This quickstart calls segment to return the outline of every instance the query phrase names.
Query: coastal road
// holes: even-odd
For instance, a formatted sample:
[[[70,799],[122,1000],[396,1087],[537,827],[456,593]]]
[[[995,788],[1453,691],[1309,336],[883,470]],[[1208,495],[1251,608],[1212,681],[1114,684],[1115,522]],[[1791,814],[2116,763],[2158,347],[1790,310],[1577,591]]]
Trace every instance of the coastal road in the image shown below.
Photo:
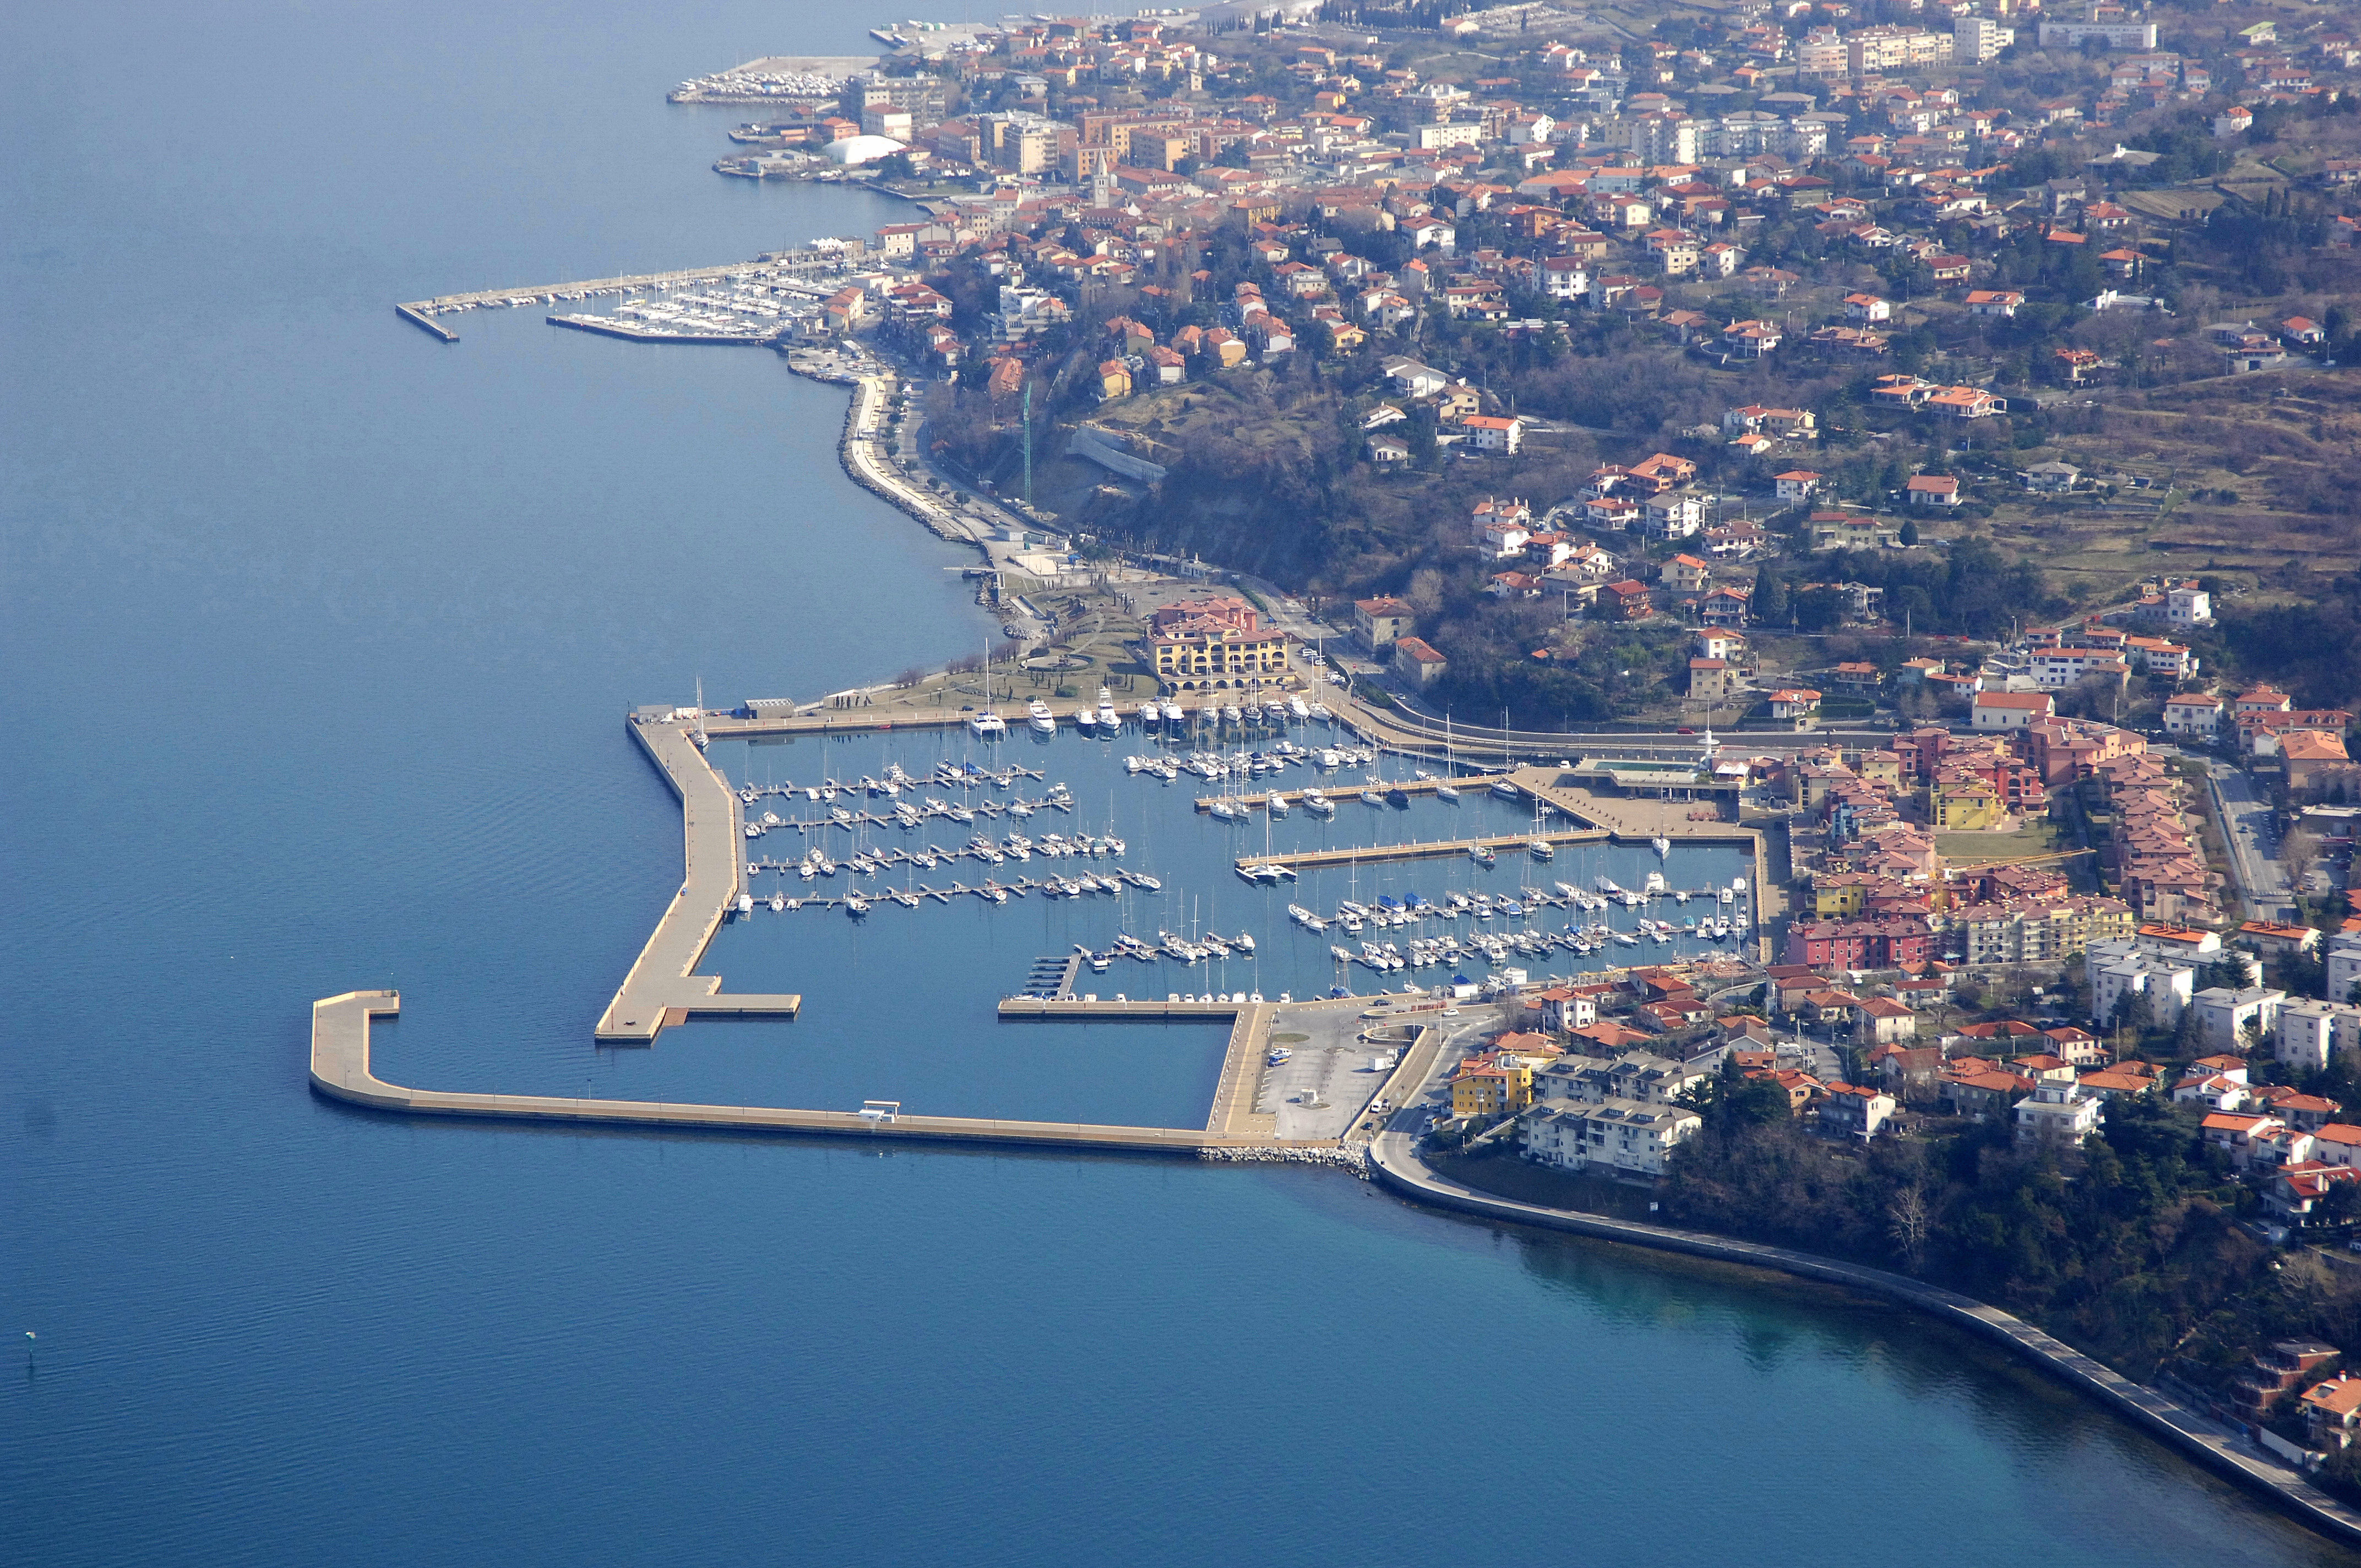
[[[2257,798],[2250,780],[2233,765],[2219,761],[2207,762],[2209,786],[2228,853],[2233,877],[2250,918],[2275,920],[2292,917],[2294,907],[2283,864],[2277,860],[2278,843],[2271,826],[2271,810],[2267,802]]]

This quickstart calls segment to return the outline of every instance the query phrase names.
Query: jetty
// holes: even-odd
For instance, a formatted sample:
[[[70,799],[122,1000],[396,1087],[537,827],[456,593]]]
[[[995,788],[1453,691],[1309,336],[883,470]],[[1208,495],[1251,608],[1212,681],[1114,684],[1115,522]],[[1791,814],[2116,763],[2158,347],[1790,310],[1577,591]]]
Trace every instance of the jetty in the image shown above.
[[[1333,1149],[1333,1142],[1294,1145],[1271,1137],[1188,1128],[1108,1125],[904,1114],[896,1102],[872,1102],[862,1110],[850,1112],[419,1090],[382,1080],[371,1069],[369,1035],[373,1018],[399,1014],[400,996],[393,991],[353,991],[314,1003],[309,1077],[314,1091],[346,1103],[402,1114],[496,1118],[555,1124],[607,1124],[724,1132],[823,1135],[887,1140],[1041,1146],[1195,1156],[1204,1150],[1279,1158],[1288,1148]]]
[[[752,274],[759,270],[797,277],[837,272],[866,253],[858,242],[838,246],[767,253],[756,258],[708,267],[549,284],[463,291],[395,304],[396,313],[445,342],[457,342],[457,334],[432,319],[447,313],[489,307],[517,307],[653,289],[664,289]]]
[[[740,848],[743,831],[738,797],[697,746],[688,724],[645,713],[632,717],[629,730],[683,802],[685,879],[596,1026],[596,1037],[602,1042],[648,1044],[664,1028],[695,1016],[794,1016],[802,1003],[799,994],[723,993],[720,977],[695,974],[713,938],[742,890]]]
[[[1388,794],[1398,791],[1408,795],[1433,795],[1442,784],[1450,784],[1462,790],[1487,791],[1510,774],[1484,774],[1453,778],[1414,779],[1397,781],[1373,781],[1364,786]],[[1198,811],[1209,812],[1217,801],[1226,799],[1233,805],[1251,809],[1267,806],[1270,792],[1235,795],[1198,797],[1194,804]],[[1303,786],[1298,786],[1294,797],[1301,797]],[[1300,799],[1291,797],[1290,804],[1300,804]],[[1347,787],[1338,785],[1340,794]],[[1308,787],[1323,787],[1315,784]]]
[[[1239,858],[1235,866],[1242,872],[1255,866],[1281,866],[1299,871],[1332,866],[1394,861],[1465,856],[1476,850],[1522,850],[1538,839],[1555,846],[1596,844],[1609,841],[1612,836],[1601,828],[1586,828],[1517,834],[1301,851],[1286,851]]]

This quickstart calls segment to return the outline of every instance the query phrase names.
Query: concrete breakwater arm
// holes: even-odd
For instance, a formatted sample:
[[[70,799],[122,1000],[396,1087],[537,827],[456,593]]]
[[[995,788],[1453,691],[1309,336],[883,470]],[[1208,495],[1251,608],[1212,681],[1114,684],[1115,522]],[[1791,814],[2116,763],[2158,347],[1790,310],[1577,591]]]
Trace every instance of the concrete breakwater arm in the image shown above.
[[[399,1014],[400,996],[392,991],[357,991],[321,999],[313,1006],[310,1076],[314,1091],[345,1102],[396,1113],[718,1131],[830,1135],[919,1141],[1082,1148],[1194,1156],[1202,1150],[1268,1151],[1286,1147],[1273,1138],[1190,1129],[910,1115],[865,1116],[862,1113],[416,1090],[382,1080],[371,1069],[369,1035],[373,1018]]]
[[[2243,1451],[2204,1418],[1999,1308],[1891,1272],[1785,1248],[1516,1201],[1475,1190],[1439,1174],[1419,1157],[1413,1135],[1389,1130],[1373,1140],[1370,1152],[1375,1179],[1412,1201],[1518,1223],[1702,1257],[1745,1264],[1853,1288],[1902,1302],[1998,1343],[2212,1470],[2265,1497],[2306,1526],[2347,1544],[2361,1545],[2361,1513],[2327,1495],[2297,1473]]]
[[[662,1029],[692,1015],[795,1015],[801,1003],[796,994],[722,994],[720,978],[694,973],[741,889],[739,849],[742,829],[738,798],[699,750],[681,722],[632,719],[630,731],[683,801],[685,879],[596,1027],[598,1039],[616,1043],[651,1043]]]

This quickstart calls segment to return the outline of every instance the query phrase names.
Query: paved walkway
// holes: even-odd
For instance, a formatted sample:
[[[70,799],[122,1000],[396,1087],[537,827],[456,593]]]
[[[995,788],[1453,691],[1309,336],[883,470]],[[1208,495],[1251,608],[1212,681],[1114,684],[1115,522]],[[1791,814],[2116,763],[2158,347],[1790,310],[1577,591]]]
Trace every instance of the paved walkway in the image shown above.
[[[1370,1153],[1378,1180],[1405,1196],[1458,1211],[1612,1241],[1770,1268],[1895,1299],[2004,1345],[2062,1382],[2114,1410],[2208,1467],[2269,1499],[2306,1525],[2347,1544],[2361,1544],[2361,1513],[2326,1495],[2297,1473],[2248,1453],[2218,1424],[2131,1380],[2013,1315],[1975,1299],[1893,1273],[1788,1249],[1521,1202],[1477,1191],[1438,1174],[1419,1157],[1413,1133],[1389,1129],[1373,1139]]]
[[[596,1027],[596,1038],[613,1043],[651,1044],[662,1029],[693,1015],[794,1015],[800,1007],[798,994],[722,994],[720,978],[694,973],[741,888],[740,845],[743,835],[739,799],[694,743],[686,723],[631,721],[630,730],[683,801],[686,877]]]
[[[702,1128],[722,1131],[818,1134],[886,1139],[1051,1146],[1193,1155],[1201,1150],[1268,1151],[1334,1149],[1334,1140],[1294,1146],[1267,1135],[1242,1135],[1206,1130],[910,1115],[871,1117],[862,1113],[415,1090],[382,1080],[371,1069],[369,1038],[371,1019],[399,1014],[399,994],[387,990],[341,993],[314,1003],[310,1075],[315,1091],[343,1102],[396,1113],[484,1117],[542,1122]]]

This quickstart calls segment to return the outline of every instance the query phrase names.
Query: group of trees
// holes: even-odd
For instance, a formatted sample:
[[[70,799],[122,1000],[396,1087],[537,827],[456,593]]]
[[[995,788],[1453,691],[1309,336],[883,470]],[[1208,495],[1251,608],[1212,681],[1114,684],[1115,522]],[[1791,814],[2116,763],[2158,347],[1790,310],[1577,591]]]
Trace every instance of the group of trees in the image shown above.
[[[1914,632],[1989,637],[2008,631],[2014,620],[2031,620],[2061,609],[2038,565],[2029,558],[2007,556],[1980,534],[1957,539],[1940,556],[1843,550],[1764,569],[1758,575],[1752,613],[1758,622],[1773,626],[1793,623],[1806,630],[1828,629],[1844,619],[1848,601],[1832,592],[1801,585],[1854,582],[1883,588],[1887,620],[1905,620]]]
[[[2320,1310],[2307,1313],[2275,1291],[2267,1248],[2235,1223],[2245,1196],[2218,1154],[2202,1145],[2192,1113],[2150,1095],[2113,1101],[2104,1130],[2081,1149],[2019,1148],[2005,1119],[1944,1137],[1846,1146],[1813,1134],[1790,1116],[1784,1092],[1728,1069],[1696,1098],[1705,1127],[1675,1154],[1664,1190],[1664,1208],[1677,1223],[1869,1262],[1970,1292],[2027,1316],[2134,1376],[2147,1377],[2175,1357],[2225,1372],[2271,1334],[2328,1332]]]

